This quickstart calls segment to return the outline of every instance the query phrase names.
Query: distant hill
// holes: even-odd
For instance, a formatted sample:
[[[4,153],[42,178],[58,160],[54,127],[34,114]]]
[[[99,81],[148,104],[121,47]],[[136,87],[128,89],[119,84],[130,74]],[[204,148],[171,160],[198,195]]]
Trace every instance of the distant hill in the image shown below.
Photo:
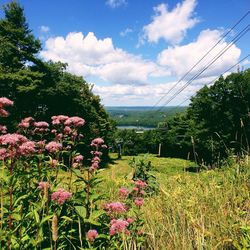
[[[175,106],[164,107],[138,106],[106,106],[105,108],[112,118],[116,121],[118,126],[138,126],[153,127],[157,127],[158,123],[163,121],[168,117],[170,117],[177,113],[182,112],[187,108],[185,107],[173,107]]]

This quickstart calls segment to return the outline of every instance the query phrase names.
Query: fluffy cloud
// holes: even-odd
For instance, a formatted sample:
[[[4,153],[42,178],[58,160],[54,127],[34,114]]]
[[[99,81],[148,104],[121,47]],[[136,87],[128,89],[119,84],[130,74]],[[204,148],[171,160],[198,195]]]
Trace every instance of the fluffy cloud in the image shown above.
[[[127,3],[127,1],[125,0],[107,0],[106,3],[106,4],[112,8],[116,8],[122,6],[122,5],[126,5]]]
[[[157,43],[162,37],[166,41],[171,43],[176,44],[182,41],[185,36],[187,30],[193,27],[198,21],[198,19],[194,17],[194,11],[196,4],[196,0],[184,0],[182,4],[178,3],[176,7],[171,11],[168,10],[168,6],[165,4],[161,4],[154,8],[155,14],[151,23],[143,27],[143,35],[140,42],[142,42],[146,40],[150,42]]]
[[[193,42],[186,45],[170,47],[161,52],[158,56],[158,63],[163,66],[167,67],[171,72],[171,74],[181,77],[205,54],[222,36],[222,32],[218,30],[209,30],[209,29],[201,32],[196,41]],[[202,74],[202,77],[212,76],[220,74],[238,61],[240,57],[241,51],[236,45],[232,45],[232,47],[224,54],[212,65]],[[224,40],[219,44],[196,66],[192,72],[193,76],[195,74],[205,67],[224,47],[229,44]]]
[[[136,56],[118,48],[113,47],[112,38],[97,39],[93,32],[89,32],[86,37],[80,32],[77,33],[70,33],[65,37],[57,37],[48,39],[45,44],[45,50],[41,51],[41,55],[44,59],[49,60],[67,62],[69,65],[69,71],[76,74],[81,75],[85,77],[90,76],[98,77],[107,82],[117,84],[146,84],[149,77],[155,77],[169,74],[165,70],[153,62],[144,60],[140,56]]]
[[[120,84],[108,86],[101,86],[95,85],[93,91],[97,94],[101,96],[102,100],[105,105],[112,105],[124,103],[132,105],[155,105],[163,96],[165,94],[174,86],[176,82],[169,82],[165,83],[152,85],[139,86],[129,85],[120,85]],[[177,105],[192,94],[196,92],[203,84],[211,82],[215,78],[213,77],[210,78],[202,79],[198,81],[193,85],[188,86],[186,89],[171,102],[170,105]],[[178,86],[178,88],[174,89],[167,95],[166,95],[158,105],[163,105],[174,92],[178,89],[184,86],[185,82],[181,82]]]

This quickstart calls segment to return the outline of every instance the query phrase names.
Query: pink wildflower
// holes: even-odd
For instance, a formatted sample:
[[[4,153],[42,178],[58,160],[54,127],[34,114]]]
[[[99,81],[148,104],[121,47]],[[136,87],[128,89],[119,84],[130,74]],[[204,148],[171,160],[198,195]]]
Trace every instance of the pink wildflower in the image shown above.
[[[103,144],[104,142],[105,141],[101,138],[95,138],[93,141],[92,139],[91,146],[99,146]]]
[[[22,155],[26,155],[31,154],[36,152],[35,145],[36,144],[32,141],[29,141],[25,142],[19,146],[18,151],[19,154]]]
[[[18,127],[25,129],[30,127],[31,123],[35,120],[31,117],[26,117],[28,118],[25,118],[22,120],[21,121],[18,125]]]
[[[6,106],[13,106],[13,101],[12,101],[5,97],[0,97],[0,109]]]
[[[64,122],[70,117],[63,115],[57,115],[59,116],[54,116],[50,117],[52,118],[52,124],[55,125],[64,124]]]
[[[114,203],[109,203],[105,205],[104,209],[106,210],[108,214],[114,214],[112,213],[121,214],[127,212],[127,210],[124,203],[118,202],[112,202]]]
[[[0,116],[4,117],[8,117],[9,115],[9,113],[4,109],[0,109]]]
[[[60,133],[56,135],[56,140],[61,140],[63,138],[63,134]]]
[[[126,199],[128,196],[130,192],[129,190],[123,187],[119,189],[119,194],[120,198]]]
[[[100,157],[102,154],[102,152],[98,151],[91,151],[91,153],[92,155]]]
[[[1,135],[0,138],[0,145],[5,145],[16,146],[28,141],[28,140],[25,136],[15,133],[11,134],[7,133],[9,134]]]
[[[91,242],[93,242],[94,241],[97,236],[98,238],[98,232],[95,230],[89,230],[86,234],[86,238]]]
[[[93,172],[97,170],[99,166],[98,162],[94,162],[94,164],[93,162],[90,168],[91,171]]]
[[[6,149],[4,148],[0,148],[0,160],[3,160],[9,156]]]
[[[147,183],[143,181],[139,180],[135,180],[137,181],[134,181],[134,184],[139,188],[143,188],[147,186]]]
[[[62,144],[54,141],[49,142],[45,147],[47,151],[48,150],[50,153],[53,153],[58,151],[62,149]]]
[[[132,218],[127,218],[127,222],[130,224],[134,222],[134,219]]]
[[[49,126],[50,125],[46,122],[42,121],[38,122],[34,122],[34,124],[33,125],[38,128],[48,128]]]
[[[97,156],[95,156],[92,160],[92,162],[100,162],[100,158]]]
[[[117,233],[122,233],[129,234],[129,232],[127,228],[129,226],[129,222],[125,220],[121,219],[113,219],[112,221],[111,219],[110,235],[112,236],[116,234]]]
[[[43,189],[51,187],[49,186],[51,185],[47,182],[42,182],[44,181],[40,182],[39,181],[38,188],[39,189]]]
[[[85,124],[85,120],[79,117],[75,116],[76,117],[69,117],[64,123],[65,126],[69,126],[80,127],[84,125]]]
[[[144,201],[144,199],[142,198],[136,198],[134,201],[135,205],[139,207],[141,207],[143,205]]]
[[[51,197],[52,201],[53,201],[59,204],[59,205],[63,205],[64,204],[66,200],[68,200],[72,197],[72,193],[68,192],[61,188],[59,188],[58,191],[57,191],[53,193],[52,193]]]
[[[2,125],[0,125],[0,134],[6,134],[7,132],[7,127]]]
[[[72,131],[70,127],[68,126],[67,125],[64,129],[64,133],[66,134],[70,134]]]
[[[52,159],[50,163],[52,167],[56,167],[58,165],[58,161],[54,159]]]
[[[79,156],[75,156],[73,160],[78,163],[82,162],[84,157],[81,155],[77,155]]]

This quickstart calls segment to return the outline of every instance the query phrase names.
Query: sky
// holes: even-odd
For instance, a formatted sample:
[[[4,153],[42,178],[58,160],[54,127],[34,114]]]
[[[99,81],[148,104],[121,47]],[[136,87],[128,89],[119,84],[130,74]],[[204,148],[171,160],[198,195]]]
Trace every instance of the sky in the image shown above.
[[[18,0],[24,9],[28,24],[34,35],[42,41],[43,47],[38,56],[45,60],[68,62],[68,71],[84,78],[88,83],[93,84],[93,91],[101,97],[102,103],[107,106],[154,106],[187,104],[182,102],[206,84],[212,84],[217,77],[249,54],[250,31],[243,36],[193,81],[189,81],[206,67],[250,22],[250,14],[223,39],[224,34],[242,17],[250,10],[250,0],[71,0]],[[247,69],[250,65],[250,56],[229,72],[239,69]],[[222,41],[186,76],[185,75],[196,63],[207,52],[220,40]],[[0,6],[10,1],[0,0]],[[180,89],[188,83],[190,84],[179,93]],[[0,16],[4,17],[1,9]],[[175,93],[176,97],[171,100]]]

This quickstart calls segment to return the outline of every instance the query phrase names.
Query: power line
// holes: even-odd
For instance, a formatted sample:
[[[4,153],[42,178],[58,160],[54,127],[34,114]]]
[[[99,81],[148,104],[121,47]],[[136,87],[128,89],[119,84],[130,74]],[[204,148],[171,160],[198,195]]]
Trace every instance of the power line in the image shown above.
[[[220,76],[225,74],[226,73],[230,71],[235,67],[245,60],[250,56],[250,54],[249,54],[243,58],[235,64],[226,70],[213,80],[207,84],[205,85],[209,85],[213,83],[220,78]],[[194,92],[194,94],[190,96],[183,101],[179,104],[173,108],[168,111],[168,112],[172,112],[182,105],[186,102],[192,97],[196,94]]]
[[[236,27],[249,15],[250,11],[247,11],[232,27],[219,39],[207,52],[194,64],[191,69],[186,72],[172,87],[168,90],[166,94],[164,94],[152,108],[152,109],[158,105],[156,104],[159,104],[165,96],[166,96],[183,80],[184,80],[187,75],[203,60],[221,41],[223,41],[226,36]]]
[[[227,45],[215,56],[213,58],[207,65],[194,76],[190,79],[187,82],[187,83],[178,90],[165,102],[163,106],[165,106],[170,102],[177,96],[189,85],[195,80],[205,71],[219,59],[232,45],[239,40],[250,30],[250,24],[249,24],[234,38],[233,38],[231,42]],[[164,107],[162,107],[157,111],[159,111]]]

